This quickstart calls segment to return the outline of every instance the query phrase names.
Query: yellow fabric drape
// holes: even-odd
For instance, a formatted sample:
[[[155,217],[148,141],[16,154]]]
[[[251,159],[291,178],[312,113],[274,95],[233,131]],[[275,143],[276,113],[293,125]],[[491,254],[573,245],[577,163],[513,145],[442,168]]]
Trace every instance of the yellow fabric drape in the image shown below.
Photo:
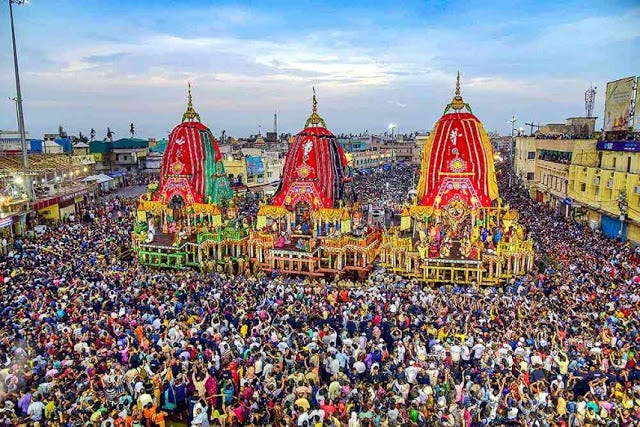
[[[266,225],[267,223],[267,219],[265,215],[258,215],[257,218],[256,225],[256,229],[259,230],[263,229]]]
[[[499,193],[495,168],[493,156],[493,150],[488,136],[480,120],[476,121],[481,137],[487,165],[489,197],[493,200],[497,199],[499,197]]]

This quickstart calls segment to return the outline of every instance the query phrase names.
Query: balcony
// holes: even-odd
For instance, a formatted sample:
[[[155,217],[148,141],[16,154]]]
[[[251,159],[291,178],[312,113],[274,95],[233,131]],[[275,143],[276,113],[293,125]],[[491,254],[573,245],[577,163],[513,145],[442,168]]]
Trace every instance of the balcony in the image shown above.
[[[568,173],[570,167],[570,163],[565,162],[561,162],[549,160],[543,160],[538,157],[537,162],[539,167],[556,171],[564,173]]]

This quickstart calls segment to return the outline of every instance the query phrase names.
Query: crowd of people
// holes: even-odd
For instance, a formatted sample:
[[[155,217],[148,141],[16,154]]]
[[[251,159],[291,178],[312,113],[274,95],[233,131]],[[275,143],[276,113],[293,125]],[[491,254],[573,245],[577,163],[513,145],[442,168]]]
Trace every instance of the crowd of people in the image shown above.
[[[397,165],[390,171],[383,168],[374,169],[367,173],[355,174],[345,190],[345,195],[362,206],[370,209],[379,208],[384,210],[387,224],[392,221],[399,222],[400,215],[404,206],[413,201],[411,192],[417,184],[419,178],[417,167],[410,165]]]
[[[535,235],[539,269],[501,288],[425,287],[378,269],[364,283],[328,282],[275,275],[246,277],[193,271],[163,271],[143,268],[120,255],[131,239],[134,202],[111,195],[91,204],[73,220],[53,227],[41,237],[20,240],[0,262],[3,298],[0,302],[0,425],[79,426],[165,426],[169,420],[181,420],[191,426],[477,426],[500,425],[538,426],[637,425],[640,421],[640,376],[637,365],[640,258],[631,246],[611,240],[550,213],[546,207],[504,187],[501,196],[520,212],[523,225]],[[401,204],[403,195],[384,197],[385,183],[411,180],[408,170],[397,168],[386,176],[377,174],[355,182],[361,200],[384,200]]]

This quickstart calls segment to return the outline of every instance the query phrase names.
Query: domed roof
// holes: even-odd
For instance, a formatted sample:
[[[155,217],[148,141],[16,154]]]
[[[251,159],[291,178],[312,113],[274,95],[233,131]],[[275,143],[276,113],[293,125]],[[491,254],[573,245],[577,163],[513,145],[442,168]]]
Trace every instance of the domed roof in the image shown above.
[[[293,209],[298,202],[303,201],[309,204],[312,209],[327,208],[334,207],[343,195],[344,169],[347,164],[347,159],[335,136],[326,127],[326,123],[319,115],[317,111],[317,102],[314,89],[312,113],[305,124],[305,128],[296,135],[291,144],[284,164],[282,182],[274,198],[273,204],[287,207]]]
[[[491,144],[482,124],[477,117],[473,115],[469,106],[460,95],[460,77],[458,72],[455,95],[451,103],[447,105],[443,115],[436,123],[424,148],[421,165],[421,175],[416,193],[422,205],[440,207],[447,206],[452,200],[458,200],[470,207],[489,207],[498,196],[498,190]],[[460,112],[464,108],[468,112]]]
[[[181,197],[188,203],[207,203],[216,201],[214,197],[215,189],[212,181],[216,176],[216,163],[220,162],[222,158],[218,145],[209,128],[200,121],[200,117],[193,107],[192,102],[191,88],[189,83],[187,108],[182,118],[182,122],[171,131],[161,166],[159,199],[168,203],[175,196]]]

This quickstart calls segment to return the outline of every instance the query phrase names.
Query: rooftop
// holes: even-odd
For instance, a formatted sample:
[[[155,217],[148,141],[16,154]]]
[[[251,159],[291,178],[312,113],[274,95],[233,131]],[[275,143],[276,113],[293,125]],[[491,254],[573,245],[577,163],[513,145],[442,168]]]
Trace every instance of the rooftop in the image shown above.
[[[63,154],[29,154],[29,168],[28,173],[31,175],[36,175],[44,173],[70,169],[78,167],[83,167],[87,164],[82,162],[82,156],[71,156]],[[22,164],[22,156],[15,156],[0,156],[0,177],[12,176],[16,174],[25,174]]]

